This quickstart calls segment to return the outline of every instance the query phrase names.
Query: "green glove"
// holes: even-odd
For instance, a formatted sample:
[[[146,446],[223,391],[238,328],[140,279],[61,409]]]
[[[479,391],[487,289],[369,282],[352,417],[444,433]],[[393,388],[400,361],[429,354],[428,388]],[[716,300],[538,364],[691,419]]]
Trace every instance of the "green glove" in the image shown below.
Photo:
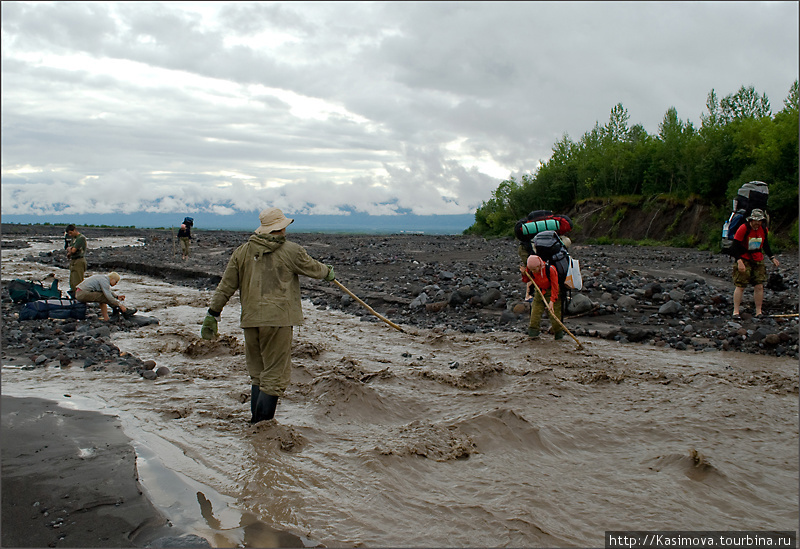
[[[203,339],[210,340],[216,339],[218,336],[218,326],[217,319],[213,316],[211,314],[207,314],[203,322],[201,330],[201,336]]]
[[[334,268],[332,266],[328,266],[329,270],[329,272],[324,279],[326,281],[333,281],[335,278]]]

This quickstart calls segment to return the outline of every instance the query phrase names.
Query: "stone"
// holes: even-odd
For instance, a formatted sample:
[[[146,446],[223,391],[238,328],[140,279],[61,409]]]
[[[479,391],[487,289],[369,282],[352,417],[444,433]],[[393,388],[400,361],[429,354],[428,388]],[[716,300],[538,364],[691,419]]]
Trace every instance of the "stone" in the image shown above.
[[[579,293],[572,296],[572,298],[567,306],[567,314],[572,315],[576,315],[586,313],[593,309],[594,305],[590,298],[587,296]]]
[[[415,309],[423,307],[428,303],[429,299],[428,295],[424,292],[422,292],[413,300],[411,302],[409,306],[411,309]]]
[[[481,304],[484,306],[488,306],[490,305],[502,297],[502,293],[497,289],[493,288],[484,293],[480,298]]]
[[[499,324],[507,324],[516,321],[517,315],[510,311],[506,310],[501,313],[499,320]]]
[[[681,312],[683,308],[681,304],[674,300],[670,300],[662,305],[659,309],[658,313],[661,315],[673,315],[677,314]]]
[[[617,299],[616,303],[618,307],[625,309],[630,310],[634,309],[637,303],[635,298],[630,296],[624,295]]]

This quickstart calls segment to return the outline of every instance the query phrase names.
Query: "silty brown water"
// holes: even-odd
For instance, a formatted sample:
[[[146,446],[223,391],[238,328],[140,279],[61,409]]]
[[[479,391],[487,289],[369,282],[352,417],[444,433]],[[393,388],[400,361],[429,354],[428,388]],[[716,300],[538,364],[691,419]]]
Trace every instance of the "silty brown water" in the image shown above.
[[[335,310],[319,310],[305,301],[306,325],[295,332],[293,384],[278,406],[277,421],[250,427],[247,379],[235,297],[222,314],[219,342],[199,340],[199,329],[210,294],[138,275],[124,275],[120,288],[141,314],[158,317],[161,324],[113,336],[119,348],[172,369],[171,375],[151,382],[128,374],[86,371],[79,367],[24,370],[3,366],[3,391],[21,394],[43,387],[55,398],[67,392],[119,414],[147,463],[141,468],[144,487],[167,511],[218,546],[256,546],[277,529],[300,537],[306,545],[338,546],[602,546],[605,530],[796,530],[798,521],[798,406],[795,360],[724,352],[689,353],[601,340],[583,341],[582,351],[570,339],[530,341],[518,333],[465,334],[409,328],[405,335],[384,324],[365,322]],[[39,274],[35,265],[9,262],[4,250],[3,279]],[[154,480],[164,468],[179,476],[170,480]],[[157,483],[175,487],[171,501]]]

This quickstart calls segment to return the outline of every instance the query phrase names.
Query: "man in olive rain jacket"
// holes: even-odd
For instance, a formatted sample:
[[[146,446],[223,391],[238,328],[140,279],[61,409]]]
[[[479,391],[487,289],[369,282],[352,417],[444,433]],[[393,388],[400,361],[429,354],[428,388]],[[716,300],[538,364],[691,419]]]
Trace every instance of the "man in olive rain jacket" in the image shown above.
[[[251,423],[273,419],[279,397],[283,395],[290,381],[293,326],[303,324],[299,275],[330,281],[334,280],[334,268],[311,258],[302,246],[286,240],[286,227],[295,220],[287,218],[278,208],[269,208],[260,213],[260,225],[246,243],[241,245],[233,252],[222,278],[213,296],[200,334],[205,340],[217,337],[217,320],[227,302],[238,289],[240,293],[241,311],[240,324],[244,331],[246,362],[251,382]]]

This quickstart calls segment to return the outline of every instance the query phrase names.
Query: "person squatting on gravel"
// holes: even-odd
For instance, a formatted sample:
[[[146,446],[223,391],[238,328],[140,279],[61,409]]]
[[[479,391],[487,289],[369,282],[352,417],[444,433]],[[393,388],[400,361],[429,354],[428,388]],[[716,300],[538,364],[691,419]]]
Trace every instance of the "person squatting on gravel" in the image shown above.
[[[540,335],[540,326],[542,314],[546,308],[550,317],[556,340],[564,338],[564,331],[560,323],[562,310],[558,279],[558,274],[554,265],[547,266],[540,256],[531,255],[527,257],[526,266],[519,266],[523,275],[523,279],[527,279],[538,286],[542,294],[533,290],[534,294],[528,331],[530,337],[535,338]],[[547,304],[542,298],[544,294]]]
[[[114,286],[120,281],[120,276],[117,272],[112,272],[107,275],[102,274],[94,275],[86,279],[77,286],[76,291],[76,299],[81,302],[85,303],[89,303],[93,302],[100,303],[101,312],[103,320],[109,321],[108,309],[108,305],[120,310],[124,313],[131,313],[136,310],[127,308],[121,301],[125,300],[125,295],[118,295],[113,293],[111,289]]]
[[[765,253],[776,267],[780,265],[770,248],[767,237],[768,231],[762,226],[766,216],[761,209],[753,209],[751,213],[747,218],[747,223],[743,223],[737,230],[734,236],[733,251],[736,262],[733,267],[734,297],[734,304],[733,317],[739,317],[741,304],[745,288],[749,285],[753,285],[754,294],[755,316],[762,316],[763,286],[767,278],[765,265],[763,261]]]
[[[69,261],[69,282],[70,288],[69,293],[74,297],[77,286],[84,280],[87,264],[85,257],[87,246],[87,242],[85,236],[80,233],[74,224],[69,224],[64,231],[69,238],[66,248]]]
[[[246,363],[251,382],[251,423],[273,419],[279,398],[284,394],[290,380],[293,327],[303,323],[299,275],[333,282],[335,277],[333,268],[311,258],[303,247],[286,239],[286,227],[295,220],[288,218],[277,208],[269,208],[260,213],[260,225],[245,243],[234,250],[221,280],[211,300],[209,308],[201,329],[202,339],[214,339],[218,334],[218,319],[227,302],[238,289],[241,303],[240,325],[244,331]]]

